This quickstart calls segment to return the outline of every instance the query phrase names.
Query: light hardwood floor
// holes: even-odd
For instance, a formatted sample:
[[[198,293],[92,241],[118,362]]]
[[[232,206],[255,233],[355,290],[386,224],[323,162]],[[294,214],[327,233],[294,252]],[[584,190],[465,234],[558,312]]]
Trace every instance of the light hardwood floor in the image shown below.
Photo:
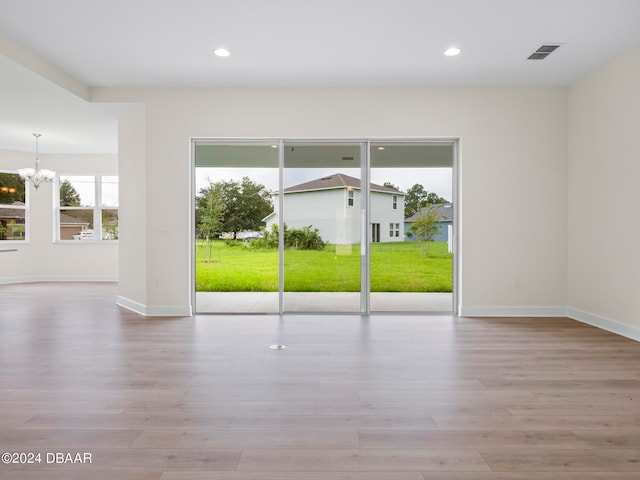
[[[190,318],[144,318],[115,306],[115,284],[56,284],[0,285],[0,452],[41,452],[42,464],[0,464],[0,479],[201,480],[634,480],[640,479],[640,344],[567,319],[475,319],[446,316],[251,316],[198,316]],[[92,453],[92,464],[46,464],[45,453]],[[275,342],[287,345],[284,351],[269,350]]]

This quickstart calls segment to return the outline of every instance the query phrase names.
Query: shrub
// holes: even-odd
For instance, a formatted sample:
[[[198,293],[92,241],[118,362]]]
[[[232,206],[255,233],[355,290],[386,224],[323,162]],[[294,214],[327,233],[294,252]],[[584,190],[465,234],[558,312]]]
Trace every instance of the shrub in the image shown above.
[[[292,248],[300,250],[322,250],[326,244],[321,237],[317,228],[312,229],[312,225],[297,229],[290,229],[284,224],[284,234],[285,248]],[[265,229],[263,232],[263,238],[250,241],[250,248],[278,248],[279,242],[279,236],[278,225],[273,224],[270,231]]]
[[[287,230],[285,227],[285,247],[303,250],[322,250],[326,244],[319,235],[319,230],[316,228],[312,230],[312,225],[301,228],[303,229],[293,229]]]

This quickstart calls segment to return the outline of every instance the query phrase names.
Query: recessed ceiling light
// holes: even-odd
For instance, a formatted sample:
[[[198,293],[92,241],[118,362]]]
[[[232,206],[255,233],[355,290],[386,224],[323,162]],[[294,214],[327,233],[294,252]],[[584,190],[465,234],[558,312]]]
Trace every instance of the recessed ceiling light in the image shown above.
[[[277,149],[279,148],[278,145],[274,144],[272,144],[271,147],[273,149]]]
[[[383,146],[379,146],[378,145],[377,150],[381,151],[385,150],[385,147]]]
[[[461,53],[461,51],[459,48],[455,47],[449,47],[444,53],[445,56],[455,56]]]
[[[226,57],[230,56],[230,51],[224,48],[219,48],[215,50],[214,49],[214,54],[219,57]]]

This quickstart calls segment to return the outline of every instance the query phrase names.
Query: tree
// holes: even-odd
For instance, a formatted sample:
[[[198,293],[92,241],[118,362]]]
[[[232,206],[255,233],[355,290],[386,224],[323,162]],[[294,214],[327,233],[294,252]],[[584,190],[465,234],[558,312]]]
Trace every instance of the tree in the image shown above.
[[[443,218],[439,212],[438,207],[434,204],[429,204],[418,214],[417,218],[410,227],[410,230],[417,236],[423,247],[422,251],[424,256],[428,257],[429,253],[429,244],[440,229],[437,223],[441,221]]]
[[[236,233],[243,230],[258,230],[264,225],[263,218],[273,211],[271,197],[265,186],[257,183],[244,176],[240,182],[233,180],[222,180],[215,183],[211,183],[208,187],[201,189],[200,193],[196,199],[196,225],[200,224],[203,213],[208,207],[208,199],[211,191],[216,190],[223,208],[221,232],[231,232]]]
[[[66,178],[60,185],[60,207],[66,207],[64,206],[76,207],[81,206],[81,197],[71,182]],[[91,226],[93,229],[94,213],[92,209],[79,209],[77,210],[67,210],[62,212],[78,220],[82,220]]]
[[[422,208],[429,204],[437,204],[450,203],[444,198],[439,196],[433,192],[429,192],[420,184],[414,184],[407,192],[405,199],[405,218],[408,218],[418,212]]]
[[[422,185],[418,184],[414,184],[407,192],[407,194],[405,197],[405,213],[404,211],[405,219],[413,215],[418,212],[421,207],[426,203],[426,197],[427,193]]]
[[[0,172],[0,204],[6,205],[10,205],[17,201],[21,202],[25,202],[25,182],[17,173],[12,173]]]
[[[65,179],[60,185],[60,206],[81,206],[81,199],[79,194],[69,180]]]
[[[270,194],[264,185],[259,184],[252,181],[247,177],[243,177],[240,186],[240,193],[237,202],[236,224],[239,228],[231,230],[235,232],[242,230],[257,230],[264,225],[263,219],[273,211],[273,207]]]
[[[224,205],[222,201],[222,185],[213,185],[208,189],[207,196],[205,200],[205,207],[202,211],[200,220],[198,227],[200,232],[205,238],[208,246],[207,263],[211,263],[211,255],[212,239],[217,236],[222,232],[222,221],[224,214]]]
[[[427,195],[426,202],[428,204],[433,204],[431,205],[440,204],[445,204],[450,202],[444,198],[439,196],[435,193],[430,191]]]

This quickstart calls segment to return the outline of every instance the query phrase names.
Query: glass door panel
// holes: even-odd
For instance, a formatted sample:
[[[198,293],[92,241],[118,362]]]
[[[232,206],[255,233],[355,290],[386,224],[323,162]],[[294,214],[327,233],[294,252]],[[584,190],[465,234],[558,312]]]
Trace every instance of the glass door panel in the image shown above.
[[[284,248],[284,282],[283,309],[287,312],[360,312],[360,293],[361,251],[360,247],[362,204],[360,179],[361,175],[361,143],[290,143],[284,142],[284,198],[283,202]],[[276,215],[267,220],[267,230],[272,231],[279,223]]]
[[[372,233],[370,248],[370,308],[372,312],[389,311],[453,311],[453,278],[452,235],[453,221],[453,144],[447,143],[380,142],[371,144],[370,153],[371,176],[370,217]]]
[[[264,227],[273,211],[273,199],[277,197],[279,185],[279,144],[266,142],[218,143],[220,142],[196,142],[195,151],[195,307],[197,313],[279,313],[278,272],[279,255],[277,242],[271,241]]]

